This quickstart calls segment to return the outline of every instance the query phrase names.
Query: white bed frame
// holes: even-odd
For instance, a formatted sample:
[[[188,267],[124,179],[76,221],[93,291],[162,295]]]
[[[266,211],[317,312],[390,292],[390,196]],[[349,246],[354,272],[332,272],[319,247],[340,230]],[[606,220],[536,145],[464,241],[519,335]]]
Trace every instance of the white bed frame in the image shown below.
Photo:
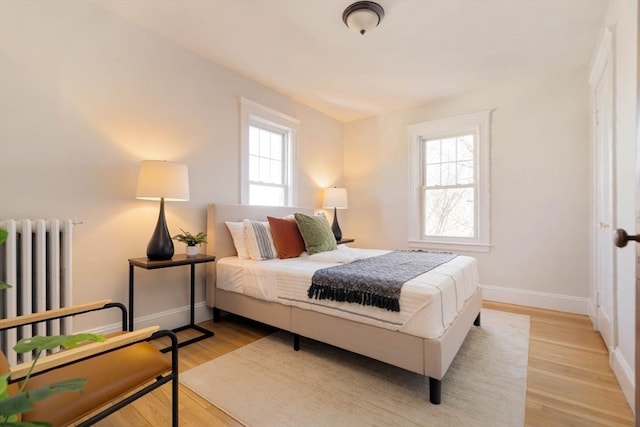
[[[430,402],[438,405],[441,400],[441,381],[473,324],[480,326],[480,312],[482,299],[480,286],[467,301],[458,316],[439,339],[426,339],[400,332],[381,328],[296,307],[261,300],[216,288],[215,263],[207,265],[206,295],[207,305],[214,309],[214,321],[219,321],[220,310],[258,321],[294,333],[294,349],[299,347],[299,336],[307,337],[388,363],[429,377]],[[307,208],[246,206],[241,205],[210,205],[207,210],[207,230],[208,236],[207,253],[213,254],[218,259],[236,254],[231,236],[224,221],[241,221],[246,218],[266,221],[267,216],[281,217],[297,212],[313,214],[315,210]]]

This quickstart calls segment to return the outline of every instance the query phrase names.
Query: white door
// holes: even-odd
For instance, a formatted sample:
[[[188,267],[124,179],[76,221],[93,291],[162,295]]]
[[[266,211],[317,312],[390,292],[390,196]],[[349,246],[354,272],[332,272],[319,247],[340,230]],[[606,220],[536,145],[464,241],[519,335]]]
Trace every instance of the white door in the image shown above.
[[[636,181],[635,203],[636,205],[635,224],[635,229],[636,235],[629,236],[626,230],[620,228],[616,232],[616,246],[623,247],[631,240],[640,243],[640,31],[636,31],[636,43],[637,48],[636,63],[636,113]],[[636,244],[635,283],[635,402],[635,426],[640,427],[640,244]],[[640,8],[638,8],[637,22],[640,22]]]
[[[591,75],[591,80],[594,114],[594,144],[595,194],[594,255],[595,303],[596,307],[594,325],[600,332],[605,343],[610,350],[614,348],[615,326],[615,284],[614,267],[615,257],[612,236],[613,232],[611,226],[614,216],[614,197],[613,178],[614,174],[613,135],[613,80],[611,54],[611,36],[608,32],[602,40]]]

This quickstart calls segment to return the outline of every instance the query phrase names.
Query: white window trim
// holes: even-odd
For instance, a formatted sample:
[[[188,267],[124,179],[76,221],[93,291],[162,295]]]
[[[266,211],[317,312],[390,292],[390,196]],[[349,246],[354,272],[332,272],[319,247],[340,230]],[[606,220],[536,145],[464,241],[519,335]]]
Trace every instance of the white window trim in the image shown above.
[[[410,176],[409,231],[408,246],[415,248],[479,252],[489,252],[491,247],[490,237],[490,127],[492,109],[479,112],[409,125],[409,168]],[[477,182],[475,200],[477,201],[475,215],[477,236],[473,239],[446,237],[430,237],[426,239],[421,238],[421,202],[422,198],[421,161],[422,157],[421,148],[422,140],[449,136],[458,133],[469,132],[477,135],[478,140],[476,158]]]
[[[240,123],[241,127],[240,131],[241,143],[240,155],[241,157],[241,171],[240,199],[242,204],[249,205],[249,128],[252,123],[282,130],[287,134],[287,148],[288,158],[287,179],[289,183],[289,188],[287,200],[285,200],[286,206],[296,206],[297,202],[297,145],[298,131],[300,120],[245,98],[239,97],[241,118]]]

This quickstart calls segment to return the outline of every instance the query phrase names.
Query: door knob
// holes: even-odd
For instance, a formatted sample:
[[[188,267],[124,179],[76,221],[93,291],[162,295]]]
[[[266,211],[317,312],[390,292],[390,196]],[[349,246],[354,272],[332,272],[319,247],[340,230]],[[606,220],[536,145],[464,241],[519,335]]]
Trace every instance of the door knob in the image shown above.
[[[616,229],[614,236],[614,242],[617,247],[621,248],[626,246],[629,241],[633,241],[640,242],[640,235],[635,235],[629,236],[624,229]]]

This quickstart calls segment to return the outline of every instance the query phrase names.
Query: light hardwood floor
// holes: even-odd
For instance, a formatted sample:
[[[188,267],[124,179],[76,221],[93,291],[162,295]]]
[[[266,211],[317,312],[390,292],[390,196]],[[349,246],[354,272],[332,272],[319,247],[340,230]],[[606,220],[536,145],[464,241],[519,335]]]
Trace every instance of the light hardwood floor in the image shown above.
[[[589,319],[584,316],[485,301],[484,307],[527,315],[531,316],[525,424],[531,426],[627,426],[633,425],[633,415],[608,365],[607,352],[598,334],[592,330]],[[215,330],[214,337],[180,349],[180,371],[184,371],[250,343],[273,332],[273,328],[233,316],[227,316],[219,323],[205,322],[200,325]],[[104,420],[99,426],[170,426],[170,385],[165,386]],[[180,426],[236,426],[240,424],[212,405],[180,385]],[[187,333],[180,338],[188,337]]]

